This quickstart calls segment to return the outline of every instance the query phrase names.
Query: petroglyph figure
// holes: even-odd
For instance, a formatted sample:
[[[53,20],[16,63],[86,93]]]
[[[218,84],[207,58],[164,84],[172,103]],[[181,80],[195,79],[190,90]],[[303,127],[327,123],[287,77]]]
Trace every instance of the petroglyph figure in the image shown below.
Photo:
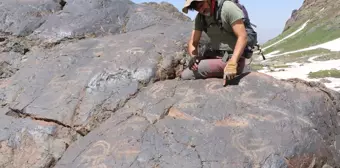
[[[231,117],[227,117],[222,120],[218,121],[215,122],[215,125],[221,127],[237,127],[244,128],[249,126],[249,125],[248,121],[242,118]]]
[[[88,49],[88,47],[80,45],[73,45],[73,46],[69,52],[70,52],[70,55],[72,51],[72,53],[82,51],[87,51]]]
[[[182,97],[187,95],[187,91],[191,88],[189,87],[177,87],[176,90],[176,95],[178,95]]]
[[[67,86],[74,86],[77,82],[77,80],[66,80],[66,81],[62,79],[62,76],[61,78],[58,74],[58,76],[53,77],[49,83],[48,82],[48,87],[49,89],[54,88],[59,90],[62,86],[63,89],[67,88]]]
[[[200,103],[200,101],[196,99],[199,98],[203,98],[205,97],[201,94],[196,92],[192,89],[188,89],[184,97],[183,97],[184,99],[179,102],[178,107],[181,108],[197,108]]]
[[[86,151],[84,155],[81,156],[81,160],[78,166],[81,164],[85,164],[83,165],[89,167],[94,167],[107,168],[107,166],[103,163],[105,160],[105,159],[110,152],[111,145],[108,142],[101,140],[95,143]]]
[[[265,139],[260,138],[256,138],[246,137],[244,134],[240,133],[238,134],[237,134],[232,137],[232,142],[234,147],[241,152],[251,160],[254,168],[260,168],[260,163],[261,159],[258,155],[265,152],[266,153],[274,152],[273,148],[270,144],[270,141]]]
[[[169,116],[179,119],[188,120],[192,120],[195,119],[191,116],[187,114],[180,111],[174,107],[172,107],[169,109],[169,113],[168,116]]]
[[[95,67],[79,67],[81,68],[77,68],[76,71],[77,74],[83,74],[84,73],[88,75],[92,73],[94,68]]]
[[[99,44],[94,47],[90,49],[93,50],[99,50],[97,49],[101,50],[105,48],[105,44],[103,43],[97,43]]]
[[[266,112],[266,114],[262,116],[261,114],[247,114],[246,117],[249,118],[253,119],[257,119],[261,121],[268,121],[274,123],[287,119],[292,118],[302,124],[306,125],[313,127],[313,125],[310,121],[310,120],[304,117],[291,115],[289,111],[283,108],[274,105],[270,105],[270,100],[265,98],[255,98],[251,95],[255,95],[256,93],[252,91],[248,91],[241,95],[241,98],[235,101],[242,101],[242,103],[257,107],[265,112]],[[267,114],[268,112],[272,112],[277,114],[271,115],[272,114]]]
[[[159,97],[161,96],[157,94],[162,91],[163,89],[164,91],[164,87],[165,87],[163,83],[154,83],[156,84],[152,84],[154,85],[148,90],[147,95],[152,96],[150,97],[155,98]]]
[[[134,55],[137,54],[142,53],[140,54],[144,54],[146,52],[142,49],[144,48],[138,47],[134,47],[125,51],[127,52]]]
[[[11,80],[9,79],[3,79],[5,80],[0,80],[0,88],[5,88],[11,84]]]
[[[228,89],[224,87],[222,87],[222,83],[219,81],[211,81],[213,82],[209,82],[205,87],[206,92],[213,94],[219,94],[223,95],[224,94],[220,94],[227,91]]]
[[[266,121],[267,122],[275,123],[284,119],[284,116],[278,117],[274,117],[273,115],[269,114],[265,114],[265,115],[250,113],[246,113],[245,116],[245,118],[250,119],[257,120],[262,122]]]

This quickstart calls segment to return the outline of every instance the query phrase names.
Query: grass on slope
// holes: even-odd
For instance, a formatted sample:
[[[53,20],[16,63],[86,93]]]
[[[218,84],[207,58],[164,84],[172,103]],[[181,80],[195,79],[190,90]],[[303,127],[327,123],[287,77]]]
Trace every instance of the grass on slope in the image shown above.
[[[317,61],[322,61],[335,60],[340,59],[340,52],[332,52],[323,56],[318,57],[313,60]]]
[[[336,39],[340,37],[340,29],[332,30],[326,30],[325,27],[317,27],[319,28],[311,27],[307,27],[309,28],[303,30],[296,35],[292,37],[287,39],[280,43],[264,51],[264,53],[269,53],[273,51],[280,50],[281,52],[282,53],[310,47],[316,45],[320,44]]]
[[[271,58],[272,61],[275,62],[284,63],[282,64],[295,62],[302,63],[307,62],[309,58],[316,56],[323,55],[330,55],[332,52],[330,50],[324,49],[315,49],[313,50],[309,50],[307,51],[294,53],[290,54],[286,54],[284,55]]]
[[[265,47],[275,43],[280,40],[286,37],[297,30],[298,29],[304,24],[302,23],[306,23],[304,22],[299,22],[301,23],[297,23],[293,26],[287,30],[283,32],[279,35],[276,37],[268,41],[262,45],[262,48],[266,48]],[[266,50],[264,51],[267,51],[269,49],[271,49],[269,48]]]
[[[255,71],[262,70],[264,67],[264,65],[258,64],[250,64],[252,70]]]
[[[309,78],[320,78],[329,77],[340,78],[340,70],[332,69],[330,70],[322,70],[315,72],[310,72],[308,75]]]

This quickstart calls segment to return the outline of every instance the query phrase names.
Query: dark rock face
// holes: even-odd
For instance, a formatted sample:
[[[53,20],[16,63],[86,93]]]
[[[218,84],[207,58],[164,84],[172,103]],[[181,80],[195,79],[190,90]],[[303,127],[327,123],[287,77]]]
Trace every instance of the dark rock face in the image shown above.
[[[6,103],[10,107],[30,115],[53,119],[69,125],[73,125],[81,130],[87,130],[102,120],[100,117],[106,118],[117,108],[123,105],[127,98],[136,93],[139,88],[153,80],[158,80],[161,78],[175,78],[175,70],[171,73],[167,74],[168,70],[180,62],[181,56],[181,49],[182,43],[179,39],[186,34],[188,26],[182,25],[184,30],[178,30],[178,34],[171,31],[179,25],[174,25],[170,27],[158,26],[140,31],[133,32],[126,34],[101,38],[84,40],[77,43],[61,44],[50,50],[37,50],[27,55],[27,59],[25,63],[16,74],[3,89],[6,96]],[[179,33],[184,31],[183,35]],[[24,78],[28,80],[21,80]]]
[[[141,90],[136,97],[128,101],[126,105],[98,128],[94,130],[82,139],[70,146],[56,166],[57,168],[79,166],[84,167],[93,165],[105,167],[243,167],[321,167],[325,164],[336,165],[339,161],[339,154],[333,145],[335,135],[339,133],[338,121],[336,115],[339,105],[333,105],[333,99],[340,99],[339,93],[330,92],[330,97],[324,92],[322,87],[312,87],[300,82],[293,82],[279,81],[265,75],[257,73],[251,73],[242,78],[238,85],[231,85],[226,88],[221,87],[221,80],[215,79],[192,81],[166,81],[158,82]]]
[[[165,11],[169,13],[174,17],[181,20],[186,21],[191,21],[191,18],[179,12],[176,7],[169,3],[165,2],[158,3],[152,2],[143,2],[145,3],[141,3],[149,6],[151,6],[155,9],[161,11]]]
[[[2,38],[4,42],[0,41],[0,47],[1,51],[10,51],[14,50],[23,54],[27,53],[32,46],[40,45],[46,47],[51,47],[64,41],[72,41],[87,38],[91,38],[118,34],[144,29],[157,24],[164,24],[168,25],[176,22],[189,21],[189,19],[175,10],[173,6],[163,3],[158,6],[168,10],[156,10],[154,6],[146,5],[137,5],[128,0],[78,0],[80,1],[70,0],[66,1],[62,0],[44,0],[22,1],[14,2],[7,0],[3,3],[0,12],[1,19],[3,22],[0,27],[0,33],[7,35]]]
[[[129,1],[121,0],[83,0],[81,1],[67,1],[67,2],[63,10],[53,15],[49,16],[46,22],[42,26],[35,30],[33,34],[30,35],[30,38],[35,39],[40,39],[47,43],[55,43],[65,39],[81,38],[100,35],[104,35],[115,34],[121,30],[126,21],[126,16],[131,6]]]
[[[1,5],[0,14],[0,32],[8,33],[19,36],[24,36],[28,35],[41,26],[46,20],[48,15],[52,14],[62,9],[62,0],[33,0],[27,1],[23,0],[17,1],[7,0],[3,0],[0,4]]]
[[[5,9],[14,4],[18,5],[18,10],[34,10],[49,10],[46,14],[32,17],[27,15],[25,20],[32,20],[26,25],[18,19],[1,30],[0,47],[0,130],[0,167],[12,168],[85,167],[207,167],[321,167],[327,164],[334,167],[340,164],[339,153],[334,144],[335,138],[339,133],[340,94],[325,88],[320,83],[306,83],[302,81],[281,81],[259,73],[250,73],[226,88],[221,88],[222,80],[216,79],[189,81],[180,81],[175,79],[185,66],[185,44],[190,36],[192,23],[180,17],[178,12],[166,3],[137,5],[127,0],[114,0],[20,1],[13,2],[8,0],[0,3]],[[17,15],[12,8],[5,15]],[[208,41],[205,35],[202,43]]]

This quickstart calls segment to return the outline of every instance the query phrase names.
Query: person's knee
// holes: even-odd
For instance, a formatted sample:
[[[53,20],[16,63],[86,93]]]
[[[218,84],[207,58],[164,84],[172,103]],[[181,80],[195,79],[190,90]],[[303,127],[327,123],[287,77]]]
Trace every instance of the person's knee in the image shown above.
[[[194,75],[193,71],[187,68],[186,69],[182,71],[180,78],[183,80],[190,80],[195,79],[195,75]]]

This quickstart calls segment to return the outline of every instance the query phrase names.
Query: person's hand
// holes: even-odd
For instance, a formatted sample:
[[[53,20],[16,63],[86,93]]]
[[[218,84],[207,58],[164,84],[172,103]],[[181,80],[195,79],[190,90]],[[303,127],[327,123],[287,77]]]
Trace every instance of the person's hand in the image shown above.
[[[225,67],[224,70],[224,75],[223,79],[225,80],[229,79],[228,80],[234,79],[232,78],[235,78],[237,71],[237,63],[230,61],[229,61]]]
[[[198,65],[200,61],[201,60],[197,57],[199,56],[195,56],[191,57],[191,58],[188,65],[189,69],[192,70],[196,71],[198,69]]]

